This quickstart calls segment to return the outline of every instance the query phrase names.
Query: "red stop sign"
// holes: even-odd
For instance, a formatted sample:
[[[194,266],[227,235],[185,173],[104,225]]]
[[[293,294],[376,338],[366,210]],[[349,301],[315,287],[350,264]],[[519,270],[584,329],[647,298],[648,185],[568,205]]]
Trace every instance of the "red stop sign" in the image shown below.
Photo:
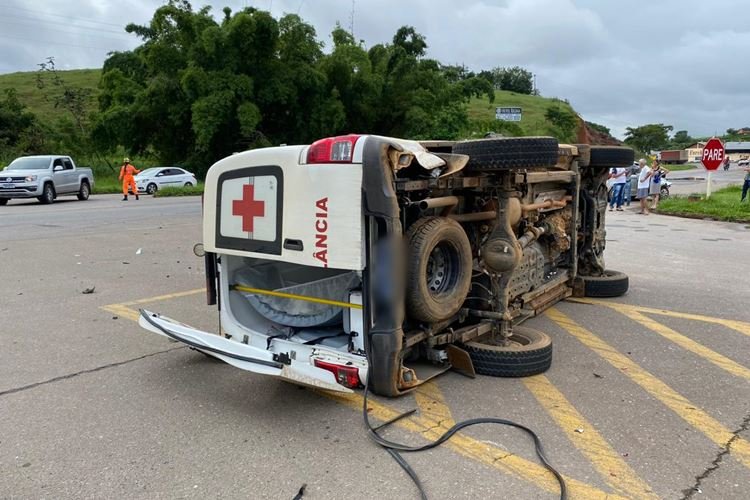
[[[723,163],[725,156],[724,146],[720,140],[716,138],[712,138],[705,145],[702,152],[702,165],[708,170],[716,170]]]

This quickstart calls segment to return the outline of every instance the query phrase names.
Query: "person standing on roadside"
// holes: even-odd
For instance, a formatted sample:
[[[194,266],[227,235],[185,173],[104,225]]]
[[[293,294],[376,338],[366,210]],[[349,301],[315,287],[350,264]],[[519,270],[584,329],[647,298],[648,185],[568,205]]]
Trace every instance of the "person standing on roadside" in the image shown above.
[[[610,176],[613,180],[613,191],[610,203],[610,207],[609,211],[613,211],[616,204],[617,211],[623,211],[622,207],[623,201],[623,193],[626,181],[627,169],[625,168],[613,168],[611,171]]]
[[[640,159],[639,164],[640,170],[638,176],[637,196],[640,202],[641,210],[637,213],[648,215],[649,213],[647,202],[649,194],[649,187],[651,183],[651,178],[653,173],[651,169],[647,167],[645,159]]]
[[[633,165],[627,167],[626,172],[624,191],[623,198],[624,205],[630,206],[631,202],[632,194],[632,176],[637,175],[638,171],[638,166],[637,162],[633,162]]]
[[[669,171],[661,166],[659,161],[655,159],[652,163],[652,168],[651,183],[649,189],[649,193],[653,200],[651,209],[655,210],[658,206],[660,198],[661,186],[662,177],[666,175]]]
[[[130,163],[130,159],[126,157],[123,161],[120,171],[119,178],[122,182],[123,197],[122,201],[128,201],[128,190],[131,189],[138,201],[139,199],[138,190],[133,176],[141,172]]]
[[[748,191],[750,191],[750,166],[747,166],[742,169],[746,172],[742,189],[742,193],[740,202],[741,202],[745,201]]]

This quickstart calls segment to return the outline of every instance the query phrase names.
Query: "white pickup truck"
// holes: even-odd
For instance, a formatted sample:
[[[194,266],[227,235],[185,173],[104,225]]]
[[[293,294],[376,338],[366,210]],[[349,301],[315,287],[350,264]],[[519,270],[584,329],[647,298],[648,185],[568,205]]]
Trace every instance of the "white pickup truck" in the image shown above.
[[[41,203],[50,204],[60,195],[76,195],[79,200],[87,200],[94,185],[94,177],[90,168],[78,168],[70,156],[44,155],[42,156],[27,156],[17,158],[0,173],[0,205],[6,205],[11,198],[37,198]]]

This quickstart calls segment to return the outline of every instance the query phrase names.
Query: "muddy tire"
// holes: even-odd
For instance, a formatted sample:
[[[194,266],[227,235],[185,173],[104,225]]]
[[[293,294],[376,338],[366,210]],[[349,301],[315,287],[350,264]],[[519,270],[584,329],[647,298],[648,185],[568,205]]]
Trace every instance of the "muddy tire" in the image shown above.
[[[578,157],[578,163],[579,167],[586,167],[590,165],[591,157],[591,146],[587,144],[574,144],[578,149],[579,156]]]
[[[469,240],[463,228],[456,221],[443,217],[426,217],[414,223],[404,236],[408,247],[406,293],[407,314],[412,318],[420,321],[432,323],[450,318],[458,312],[467,297],[471,285],[472,265],[472,252]]]
[[[628,147],[616,146],[590,146],[590,158],[589,167],[596,168],[619,168],[632,166],[634,159],[634,150]]]
[[[476,171],[496,171],[508,169],[539,168],[546,168],[554,166],[557,162],[559,150],[557,140],[550,137],[521,137],[517,138],[492,138],[460,142],[453,146],[453,152],[457,154],[467,154],[470,158],[465,168]]]
[[[628,291],[629,285],[629,279],[626,274],[618,271],[610,270],[606,270],[602,276],[581,276],[577,277],[584,297],[592,297],[605,298],[618,297],[623,295]]]
[[[489,337],[480,338],[476,341],[466,343],[462,346],[469,354],[474,366],[475,372],[484,375],[499,377],[525,377],[545,372],[551,366],[552,358],[552,339],[546,334],[537,330],[517,325],[513,330],[509,345],[504,346],[491,343]]]

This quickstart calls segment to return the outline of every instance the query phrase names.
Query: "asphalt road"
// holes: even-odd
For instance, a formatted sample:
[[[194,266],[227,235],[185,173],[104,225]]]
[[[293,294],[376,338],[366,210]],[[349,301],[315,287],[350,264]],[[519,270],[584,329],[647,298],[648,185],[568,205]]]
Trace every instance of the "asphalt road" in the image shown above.
[[[673,183],[670,192],[673,194],[685,195],[695,193],[705,193],[707,172],[703,167],[696,167],[695,169],[671,172],[667,178]],[[746,172],[735,164],[733,163],[728,171],[724,171],[722,167],[712,173],[712,190],[716,190],[727,186],[731,184],[742,184]],[[670,168],[667,164],[666,168]]]
[[[70,201],[49,206],[14,202],[0,209],[0,450],[0,498],[292,498],[304,482],[308,485],[305,498],[418,498],[412,484],[385,452],[369,442],[361,422],[361,394],[340,399],[238,370],[142,330],[130,319],[142,305],[202,328],[215,329],[217,312],[204,305],[202,265],[190,249],[200,238],[200,201],[196,198],[120,201],[118,196],[96,196],[85,202]],[[553,335],[556,355],[549,373],[524,380],[479,377],[475,381],[450,372],[406,398],[372,400],[370,415],[377,420],[417,406],[419,413],[388,430],[389,437],[417,444],[433,439],[452,421],[491,415],[517,420],[538,431],[550,459],[566,476],[572,498],[636,497],[745,499],[750,491],[750,325],[748,262],[750,239],[748,226],[635,214],[633,209],[608,215],[608,264],[631,275],[631,289],[626,296],[606,302],[560,304],[529,324]],[[529,440],[513,430],[483,426],[466,430],[440,449],[407,457],[433,498],[556,498],[555,480],[539,466]]]

